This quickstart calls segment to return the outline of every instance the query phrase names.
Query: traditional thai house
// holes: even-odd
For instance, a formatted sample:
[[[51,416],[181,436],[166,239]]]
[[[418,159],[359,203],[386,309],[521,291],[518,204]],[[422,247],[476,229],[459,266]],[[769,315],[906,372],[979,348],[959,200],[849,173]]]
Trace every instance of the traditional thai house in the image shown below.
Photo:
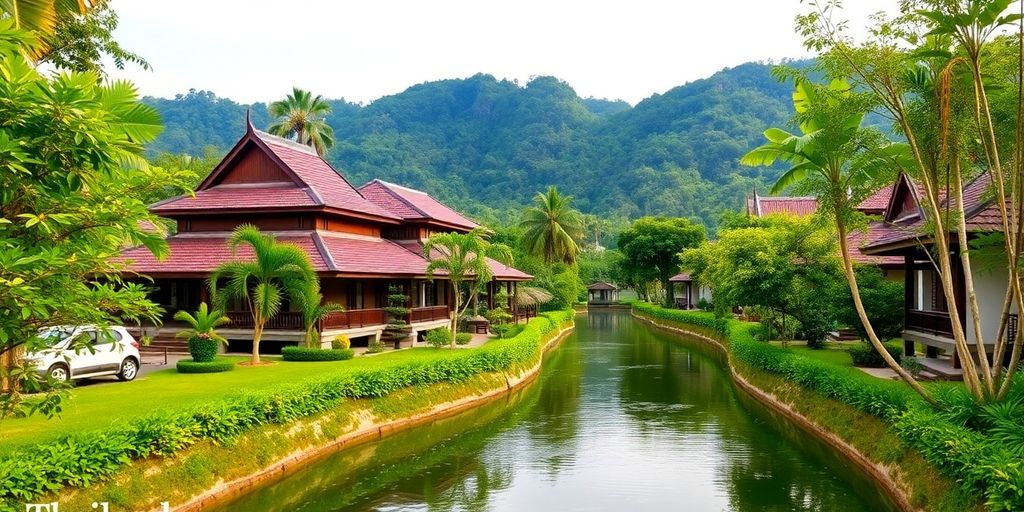
[[[930,220],[921,205],[922,189],[907,176],[902,175],[894,185],[878,232],[862,249],[867,255],[902,258],[905,283],[905,329],[903,335],[906,353],[913,356],[918,342],[926,347],[926,358],[934,359],[943,352],[949,355],[954,369],[961,365],[953,340],[953,321],[958,322],[964,327],[969,344],[973,347],[976,341],[972,314],[967,304],[964,269],[958,256],[960,249],[956,234],[950,233],[957,318],[951,318],[949,305],[942,290],[940,280],[928,252],[933,250],[933,241],[927,227]],[[1005,261],[984,263],[977,257],[972,262],[972,277],[977,295],[987,353],[993,351],[1002,312],[1008,279]],[[969,239],[973,240],[982,234],[1002,231],[1000,213],[989,193],[990,183],[987,175],[983,175],[963,188],[965,218]],[[1007,335],[1012,341],[1017,329],[1017,312],[1015,307],[1011,312]],[[940,208],[948,208],[947,199],[941,196]]]
[[[205,280],[218,265],[234,258],[226,242],[234,228],[246,222],[306,251],[319,276],[325,300],[341,304],[346,311],[332,314],[317,323],[324,344],[343,334],[359,343],[380,335],[386,324],[385,307],[390,288],[409,297],[409,322],[414,333],[448,324],[452,308],[449,286],[443,276],[428,281],[422,243],[436,232],[467,232],[478,225],[423,192],[374,179],[358,189],[309,147],[255,130],[252,125],[193,194],[173,198],[151,205],[151,211],[176,223],[176,233],[167,238],[170,256],[159,261],[145,248],[130,248],[121,255],[128,262],[130,271],[153,278],[154,299],[167,310],[162,335],[179,327],[170,319],[177,310],[192,310],[209,298]],[[303,316],[296,306],[287,303],[268,325],[263,339],[292,345],[303,338]],[[488,259],[494,278],[487,286],[486,303],[491,309],[502,286],[508,293],[509,308],[515,310],[515,283],[531,279],[530,275]],[[226,312],[232,321],[222,333],[229,340],[251,340],[251,316],[239,303]],[[251,258],[251,253],[241,249],[237,258]]]

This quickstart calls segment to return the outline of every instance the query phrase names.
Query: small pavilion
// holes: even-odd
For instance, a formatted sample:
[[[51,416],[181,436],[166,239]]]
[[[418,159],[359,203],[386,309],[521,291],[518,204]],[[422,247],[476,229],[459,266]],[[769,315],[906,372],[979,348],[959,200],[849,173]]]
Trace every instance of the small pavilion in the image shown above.
[[[588,291],[588,304],[593,305],[600,305],[617,304],[619,301],[619,287],[606,282],[600,281],[592,284],[587,287]]]

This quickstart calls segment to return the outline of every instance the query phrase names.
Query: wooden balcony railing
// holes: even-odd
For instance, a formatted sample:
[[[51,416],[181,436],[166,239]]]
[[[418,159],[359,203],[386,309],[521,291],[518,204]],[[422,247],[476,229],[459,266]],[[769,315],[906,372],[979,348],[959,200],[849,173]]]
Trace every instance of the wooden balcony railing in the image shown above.
[[[412,308],[410,315],[410,323],[414,323],[441,320],[450,318],[448,308],[445,304],[438,306],[433,306],[417,308]]]
[[[381,325],[386,323],[386,312],[382,309],[362,309],[340,312],[335,312],[329,314],[321,320],[321,330],[334,329],[345,329],[356,328],[374,325]]]
[[[906,329],[944,336],[948,337],[952,337],[952,324],[949,312],[916,310],[908,310],[906,313]]]
[[[301,331],[304,330],[304,320],[301,312],[279,312],[266,323],[265,329],[297,330]],[[247,311],[230,311],[225,314],[232,322],[226,325],[225,328],[250,329],[254,327],[251,313]]]

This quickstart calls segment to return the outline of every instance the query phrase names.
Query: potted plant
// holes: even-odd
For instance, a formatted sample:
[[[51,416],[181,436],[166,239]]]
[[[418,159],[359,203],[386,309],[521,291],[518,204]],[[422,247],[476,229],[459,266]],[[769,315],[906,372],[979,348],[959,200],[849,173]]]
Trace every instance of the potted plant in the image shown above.
[[[189,351],[194,362],[212,362],[218,353],[219,344],[227,344],[227,340],[216,333],[216,328],[230,322],[229,318],[225,316],[221,310],[215,309],[211,311],[206,303],[202,303],[194,316],[186,311],[179,311],[174,315],[174,319],[188,323],[190,327],[179,332],[176,336],[188,339]]]

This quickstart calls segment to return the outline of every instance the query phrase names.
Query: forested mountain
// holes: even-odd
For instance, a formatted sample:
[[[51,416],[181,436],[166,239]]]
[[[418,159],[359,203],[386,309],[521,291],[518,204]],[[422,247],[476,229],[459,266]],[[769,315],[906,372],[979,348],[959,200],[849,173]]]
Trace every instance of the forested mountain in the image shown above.
[[[645,215],[692,216],[713,227],[723,209],[738,209],[749,190],[774,178],[774,172],[738,166],[738,156],[762,142],[761,132],[768,126],[786,125],[790,118],[790,86],[770,77],[770,64],[747,63],[651,97],[632,107],[621,101],[579,97],[569,85],[552,77],[538,77],[523,85],[485,75],[420,84],[365,105],[331,99],[333,110],[328,119],[338,139],[327,158],[356,184],[376,177],[423,189],[485,220],[506,220],[537,192],[552,184],[574,197],[579,209],[608,218],[629,218]],[[146,98],[162,112],[167,129],[149,148],[154,154],[164,152],[201,154],[208,145],[225,152],[242,132],[246,107],[208,92],[190,92],[172,99]],[[253,123],[260,129],[270,124],[265,103],[250,105]]]

